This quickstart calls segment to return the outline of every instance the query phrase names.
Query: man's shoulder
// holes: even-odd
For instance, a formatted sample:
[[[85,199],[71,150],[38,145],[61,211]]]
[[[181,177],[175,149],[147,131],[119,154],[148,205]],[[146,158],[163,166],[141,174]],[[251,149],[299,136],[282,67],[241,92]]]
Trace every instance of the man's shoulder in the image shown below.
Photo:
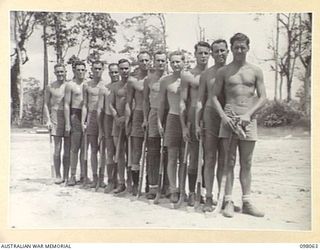
[[[248,67],[258,73],[261,73],[262,71],[262,69],[257,65],[251,63],[247,63],[247,67]]]

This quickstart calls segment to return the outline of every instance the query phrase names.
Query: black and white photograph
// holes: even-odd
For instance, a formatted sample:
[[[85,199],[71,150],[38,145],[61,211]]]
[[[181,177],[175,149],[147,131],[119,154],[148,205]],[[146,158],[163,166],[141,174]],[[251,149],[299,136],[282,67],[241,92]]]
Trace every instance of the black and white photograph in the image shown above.
[[[240,230],[307,232],[312,230],[312,213],[311,116],[313,13],[309,12],[89,12],[68,12],[11,10],[8,15],[10,27],[10,154],[8,204],[8,227],[12,229],[149,229]]]

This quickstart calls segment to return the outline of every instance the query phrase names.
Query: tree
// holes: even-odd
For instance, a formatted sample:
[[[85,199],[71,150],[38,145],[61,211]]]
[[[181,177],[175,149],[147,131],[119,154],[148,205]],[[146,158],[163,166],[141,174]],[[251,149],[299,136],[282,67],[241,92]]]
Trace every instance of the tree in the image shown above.
[[[142,50],[146,50],[153,54],[159,50],[167,51],[166,32],[166,22],[165,15],[161,13],[144,13],[144,14],[125,19],[121,24],[127,30],[124,33],[124,38],[126,42],[124,49],[119,52],[126,54],[128,58],[132,60],[134,66],[136,63],[136,55]]]
[[[18,11],[10,11],[11,28],[11,32],[13,36],[14,47],[14,51],[10,58],[13,62],[11,69],[11,115],[11,121],[16,120],[16,118],[19,118],[18,123],[21,121],[23,113],[23,82],[21,81],[22,77],[22,65],[28,61],[28,57],[25,45],[26,42],[33,32],[36,23],[34,17],[34,12]]]
[[[98,58],[106,51],[110,51],[112,50],[111,46],[116,42],[114,36],[117,32],[116,27],[119,24],[111,18],[110,14],[106,13],[79,13],[77,19],[77,23],[75,27],[75,31],[80,34],[80,41],[78,45],[78,51],[75,57],[79,58],[82,49],[87,48],[87,58]],[[86,47],[85,45],[87,41],[88,45]]]

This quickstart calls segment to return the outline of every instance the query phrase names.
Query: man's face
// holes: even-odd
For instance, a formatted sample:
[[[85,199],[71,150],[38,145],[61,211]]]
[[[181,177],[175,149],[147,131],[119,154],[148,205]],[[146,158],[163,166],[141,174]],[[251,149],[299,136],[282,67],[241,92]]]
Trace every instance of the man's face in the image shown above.
[[[64,81],[66,76],[66,72],[64,67],[60,66],[59,66],[55,68],[55,74],[58,81]]]
[[[249,50],[249,47],[245,41],[235,41],[232,46],[231,49],[232,53],[235,60],[241,60],[245,59],[246,55]]]
[[[195,52],[195,56],[197,63],[197,64],[202,65],[207,65],[209,59],[210,53],[210,49],[206,47],[202,46],[198,46],[196,51]]]
[[[112,82],[116,82],[119,81],[119,67],[117,65],[113,65],[109,67],[109,75],[111,79]]]
[[[102,64],[100,63],[94,63],[92,66],[92,67],[91,71],[92,69],[93,78],[101,78],[102,74],[104,69]]]
[[[228,53],[228,50],[225,43],[223,42],[219,43],[217,43],[213,44],[212,49],[212,56],[215,62],[215,64],[224,65],[226,62],[227,57]]]
[[[122,78],[128,78],[129,76],[130,70],[130,66],[128,62],[122,62],[124,63],[120,63],[119,66],[119,71]]]
[[[75,68],[75,77],[80,80],[83,80],[85,77],[86,69],[84,65],[77,65]]]
[[[141,54],[140,54],[138,58],[139,69],[140,68],[142,70],[148,70],[149,68],[150,62],[150,58],[149,54],[145,53]]]
[[[156,70],[165,70],[167,59],[165,54],[156,54],[154,60],[154,66]]]
[[[172,57],[171,55],[170,61],[170,65],[173,71],[176,72],[181,72],[181,71],[184,67],[184,61],[182,60],[182,56],[180,55],[173,55]]]

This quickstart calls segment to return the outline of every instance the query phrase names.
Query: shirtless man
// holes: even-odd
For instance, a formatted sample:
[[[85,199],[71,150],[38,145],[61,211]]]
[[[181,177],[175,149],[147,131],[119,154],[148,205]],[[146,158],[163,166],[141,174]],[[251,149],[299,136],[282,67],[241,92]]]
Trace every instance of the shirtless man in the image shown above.
[[[64,100],[65,90],[66,82],[65,84],[66,72],[64,64],[56,64],[54,67],[54,72],[56,76],[57,80],[48,85],[45,92],[45,102],[44,107],[47,119],[47,126],[51,133],[54,139],[54,165],[56,177],[55,183],[60,184],[68,179],[68,173],[70,162],[70,137],[65,131],[64,106]],[[60,167],[61,163],[61,158],[62,138],[64,146],[63,163],[63,175],[61,179]]]
[[[143,107],[144,121],[142,125],[143,128],[148,130],[148,135],[147,146],[148,150],[147,155],[147,170],[148,182],[150,186],[149,192],[147,194],[147,199],[154,199],[156,195],[158,178],[159,174],[160,160],[160,146],[161,140],[158,127],[158,119],[157,114],[159,106],[160,78],[164,75],[165,67],[166,69],[167,57],[164,51],[157,51],[154,56],[154,65],[155,71],[152,73],[150,73],[144,82],[143,101]]]
[[[151,55],[146,51],[141,51],[137,56],[139,67],[137,75],[128,79],[127,88],[127,102],[126,106],[127,116],[127,130],[128,136],[132,138],[130,147],[131,145],[132,159],[132,166],[131,164],[132,172],[133,188],[132,192],[133,196],[136,196],[138,191],[139,178],[140,162],[141,157],[142,153],[142,147],[144,136],[144,132],[142,127],[143,119],[143,93],[144,81],[148,73],[149,65],[150,65]]]
[[[127,93],[127,83],[129,76],[131,68],[130,67],[130,62],[126,59],[120,59],[118,63],[121,80],[115,83],[114,84],[110,97],[110,105],[109,105],[113,118],[114,118],[112,134],[114,141],[114,145],[120,148],[115,148],[118,152],[117,167],[119,179],[119,183],[118,186],[114,192],[116,194],[126,191],[125,178],[125,167],[126,163],[125,158],[125,144],[126,140],[125,129],[125,109]],[[118,139],[120,141],[118,144]]]
[[[198,98],[196,112],[196,128],[197,138],[200,139],[200,136],[203,135],[204,151],[205,160],[204,161],[204,179],[206,190],[206,201],[203,208],[204,212],[213,212],[213,203],[212,194],[215,172],[216,157],[218,153],[218,163],[217,174],[218,186],[220,187],[224,157],[222,153],[222,149],[219,139],[220,117],[213,105],[212,100],[212,88],[214,84],[216,74],[218,69],[225,65],[228,53],[228,46],[226,40],[218,39],[213,42],[211,46],[212,54],[214,61],[214,65],[202,73],[200,79],[199,93]],[[200,124],[200,120],[204,120],[204,133],[201,131]],[[219,102],[223,101],[221,97]]]
[[[266,98],[266,94],[263,77],[263,73],[260,68],[247,62],[246,57],[249,47],[250,40],[247,36],[241,33],[237,33],[230,39],[231,49],[234,61],[218,70],[216,77],[216,81],[213,87],[213,95],[212,100],[221,118],[221,125],[219,135],[222,140],[225,153],[230,146],[231,155],[229,155],[230,159],[227,168],[227,180],[225,192],[225,208],[222,214],[226,217],[233,217],[234,213],[234,207],[232,197],[234,163],[236,155],[236,148],[239,147],[240,163],[240,180],[242,191],[242,211],[243,213],[259,217],[264,217],[263,213],[253,206],[251,199],[251,165],[254,147],[257,139],[257,123],[254,114],[265,104]],[[235,135],[229,146],[229,138],[236,130],[236,126],[241,126],[246,134],[242,136]],[[225,97],[225,105],[224,110],[218,99],[222,92]]]
[[[169,57],[170,63],[173,73],[162,78],[160,82],[160,89],[159,98],[160,102],[158,112],[158,126],[161,137],[164,137],[164,144],[168,149],[168,163],[167,172],[169,180],[170,200],[173,203],[177,203],[179,198],[178,194],[179,190],[176,184],[177,160],[179,159],[180,166],[183,161],[183,153],[184,149],[180,119],[180,95],[181,73],[184,67],[185,56],[180,52],[176,51],[171,53]],[[167,105],[170,107],[166,121],[166,128],[164,132],[164,114]],[[179,168],[179,186],[181,185],[181,181],[180,177],[182,177],[180,172],[181,168]]]
[[[189,193],[188,202],[188,206],[194,206],[195,200],[195,188],[197,176],[198,156],[199,147],[199,143],[196,137],[195,128],[195,113],[197,102],[199,85],[200,81],[200,76],[202,72],[206,69],[211,50],[210,45],[206,42],[201,41],[195,45],[195,49],[196,67],[187,72],[183,72],[181,76],[181,94],[180,107],[181,123],[183,131],[183,136],[184,140],[189,142],[190,156],[190,162],[188,170]],[[190,122],[191,126],[191,130],[190,132],[187,126],[187,122]]]
[[[80,156],[80,181],[82,182],[87,181],[87,170],[84,165],[83,143],[82,136],[81,117],[81,113],[83,102],[83,86],[85,78],[86,66],[84,62],[74,62],[73,68],[74,73],[74,77],[71,81],[66,84],[65,93],[64,108],[64,112],[66,124],[65,129],[67,134],[70,134],[71,142],[71,148],[70,163],[71,175],[68,181],[67,185],[72,186],[76,185],[76,172],[78,161],[78,154],[81,147]]]
[[[100,61],[94,61],[91,68],[92,72],[92,80],[87,81],[84,85],[83,90],[83,100],[84,102],[82,108],[82,125],[83,131],[87,137],[88,144],[88,148],[90,144],[91,150],[91,166],[92,170],[93,180],[89,187],[93,188],[97,186],[98,178],[97,170],[98,166],[97,154],[98,150],[98,115],[97,111],[98,107],[98,100],[100,88],[105,84],[102,79],[102,75],[104,68],[104,63]]]
[[[110,96],[113,87],[115,83],[119,81],[119,69],[118,64],[114,63],[110,63],[108,67],[109,71],[109,75],[112,82],[102,87],[101,87],[99,95],[98,117],[99,123],[99,141],[105,142],[103,144],[104,154],[104,158],[106,155],[106,160],[108,180],[108,184],[105,189],[105,193],[109,193],[116,188],[117,184],[117,165],[114,161],[115,151],[115,147],[112,135],[113,121],[114,120],[110,109]]]

